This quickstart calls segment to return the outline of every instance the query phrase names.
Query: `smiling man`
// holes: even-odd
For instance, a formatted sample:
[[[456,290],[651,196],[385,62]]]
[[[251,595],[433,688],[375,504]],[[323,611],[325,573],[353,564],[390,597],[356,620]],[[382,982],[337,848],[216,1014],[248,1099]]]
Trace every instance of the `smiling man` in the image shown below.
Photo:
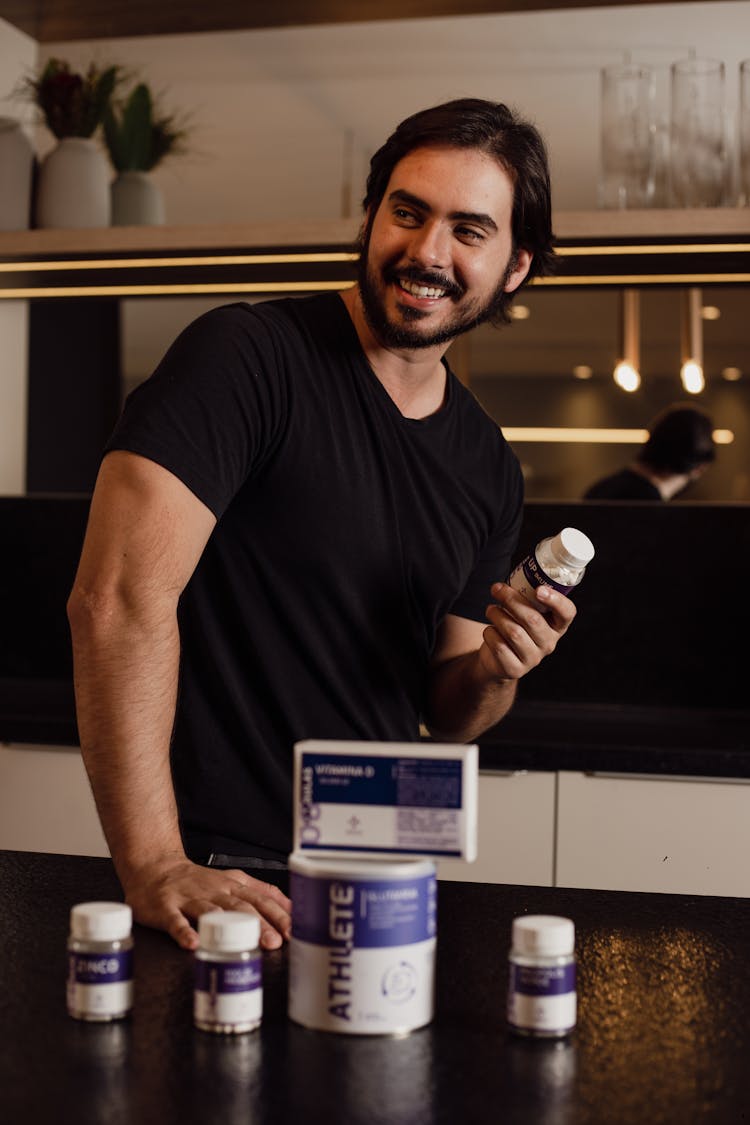
[[[544,146],[536,130],[500,104],[465,98],[408,117],[373,158],[367,186],[358,284],[344,293],[222,307],[200,318],[176,340],[153,375],[130,396],[101,465],[77,578],[69,601],[81,748],[115,865],[137,921],[165,929],[185,948],[196,947],[195,918],[214,907],[260,911],[264,946],[275,947],[289,934],[289,901],[274,885],[248,873],[283,867],[291,844],[292,744],[305,737],[416,741],[421,721],[441,740],[470,741],[499,720],[512,705],[518,681],[552,651],[576,615],[572,602],[543,586],[534,605],[506,584],[523,511],[520,466],[497,426],[452,374],[444,358],[451,340],[483,321],[504,322],[513,293],[528,279],[548,271],[552,260],[549,181]]]

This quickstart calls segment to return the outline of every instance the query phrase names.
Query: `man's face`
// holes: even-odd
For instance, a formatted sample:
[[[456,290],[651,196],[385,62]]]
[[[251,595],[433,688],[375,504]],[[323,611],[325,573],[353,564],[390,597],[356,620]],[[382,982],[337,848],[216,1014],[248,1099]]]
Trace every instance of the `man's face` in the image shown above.
[[[369,215],[358,280],[367,322],[380,343],[388,348],[415,349],[442,345],[492,316],[504,294],[515,290],[527,274],[531,261],[530,252],[520,249],[513,255],[511,228],[513,187],[509,176],[493,157],[474,149],[430,147],[414,150],[396,165],[376,214]]]

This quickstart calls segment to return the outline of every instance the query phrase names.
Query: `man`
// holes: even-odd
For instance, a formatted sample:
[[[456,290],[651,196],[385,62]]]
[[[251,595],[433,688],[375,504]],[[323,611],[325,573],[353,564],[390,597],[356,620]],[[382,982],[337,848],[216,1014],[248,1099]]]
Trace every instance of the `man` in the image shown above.
[[[650,425],[648,438],[631,464],[591,485],[584,495],[585,500],[622,500],[669,501],[682,492],[694,481],[700,478],[715,457],[712,420],[705,412],[685,404],[677,403],[667,408],[656,417]]]
[[[276,947],[289,932],[289,902],[279,890],[238,869],[281,865],[290,847],[292,745],[300,737],[416,740],[420,719],[441,739],[469,742],[508,712],[519,679],[552,650],[576,614],[572,602],[544,587],[536,607],[500,581],[508,572],[523,511],[519,465],[497,428],[442,361],[450,340],[486,319],[505,320],[511,295],[525,280],[548,269],[552,259],[549,184],[544,145],[536,132],[500,105],[467,98],[409,117],[373,158],[367,189],[359,283],[344,293],[221,308],[199,319],[179,337],[151,379],[132,394],[101,466],[78,574],[69,604],[82,752],[116,868],[137,921],[167,930],[186,949],[197,943],[193,921],[208,908],[259,910],[265,947]]]

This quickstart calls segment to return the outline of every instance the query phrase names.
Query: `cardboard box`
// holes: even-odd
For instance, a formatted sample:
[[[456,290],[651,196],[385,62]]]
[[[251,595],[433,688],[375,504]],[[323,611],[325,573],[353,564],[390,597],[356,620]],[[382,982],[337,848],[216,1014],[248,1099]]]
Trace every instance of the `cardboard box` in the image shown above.
[[[403,854],[475,860],[477,851],[478,749],[476,745],[328,740],[304,740],[294,746],[294,850],[303,854],[325,856],[350,855],[374,857]]]

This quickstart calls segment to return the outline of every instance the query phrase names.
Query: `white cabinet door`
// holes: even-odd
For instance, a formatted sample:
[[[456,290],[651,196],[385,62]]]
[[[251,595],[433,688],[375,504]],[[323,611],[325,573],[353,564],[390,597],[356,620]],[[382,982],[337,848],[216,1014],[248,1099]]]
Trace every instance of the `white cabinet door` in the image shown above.
[[[478,805],[478,859],[472,863],[456,860],[439,860],[437,873],[439,879],[546,886],[551,886],[553,879],[556,774],[551,772],[482,772],[479,776]]]
[[[557,886],[750,897],[750,782],[741,780],[679,778],[636,775],[587,774],[564,772],[559,775],[558,795]]]
[[[108,856],[109,852],[100,826],[93,798],[79,749],[74,747],[57,747],[26,744],[0,744],[0,849],[47,852],[60,854]]]

